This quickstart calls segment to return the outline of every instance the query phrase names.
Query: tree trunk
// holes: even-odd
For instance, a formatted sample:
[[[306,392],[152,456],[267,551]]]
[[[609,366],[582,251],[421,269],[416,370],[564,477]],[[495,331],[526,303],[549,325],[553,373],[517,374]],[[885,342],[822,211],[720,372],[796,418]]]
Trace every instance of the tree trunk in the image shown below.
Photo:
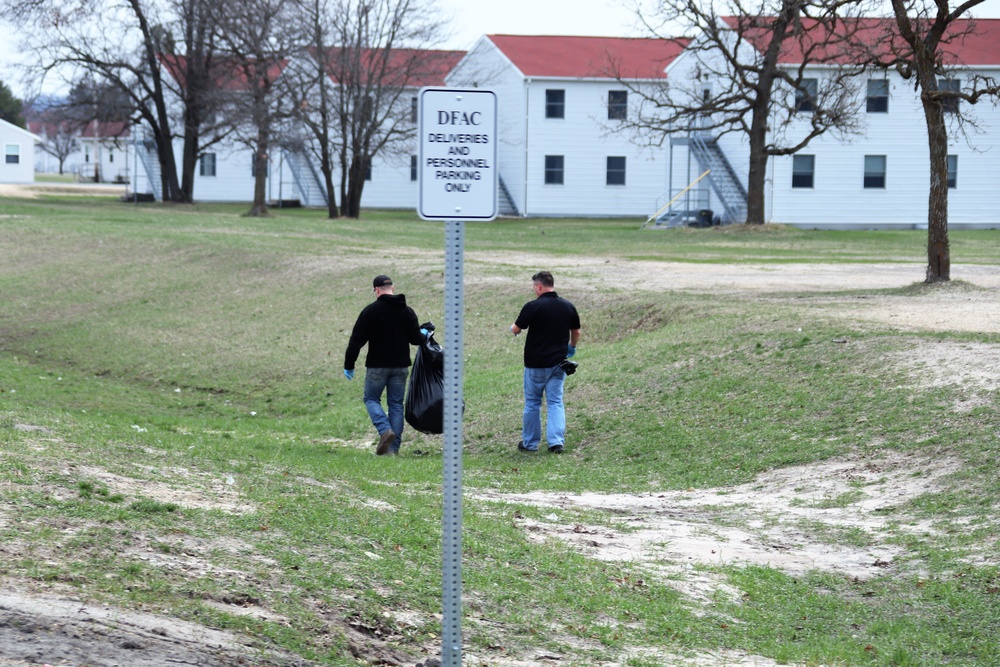
[[[323,148],[323,156],[321,162],[321,168],[324,178],[324,183],[326,188],[328,200],[328,219],[335,219],[339,217],[340,213],[337,203],[337,199],[333,181],[333,168],[328,148]]]
[[[267,217],[269,213],[266,201],[266,189],[268,170],[269,134],[266,130],[259,130],[258,134],[257,151],[255,157],[255,176],[253,205],[247,215],[249,217]]]
[[[763,225],[765,221],[765,197],[766,175],[768,157],[765,146],[766,142],[766,123],[760,123],[758,128],[757,114],[755,114],[749,138],[750,142],[750,160],[747,187],[747,211],[746,224]]]
[[[187,203],[193,203],[194,177],[200,149],[199,143],[200,123],[193,117],[190,108],[186,108],[184,116],[184,137],[181,172],[182,174],[180,188],[181,200]]]
[[[928,136],[930,167],[930,182],[928,206],[928,262],[925,283],[931,283],[950,280],[950,254],[948,232],[948,166],[947,162],[948,140],[944,114],[940,101],[929,99],[925,93],[922,97]],[[936,90],[936,85],[931,82],[934,87],[930,90]]]

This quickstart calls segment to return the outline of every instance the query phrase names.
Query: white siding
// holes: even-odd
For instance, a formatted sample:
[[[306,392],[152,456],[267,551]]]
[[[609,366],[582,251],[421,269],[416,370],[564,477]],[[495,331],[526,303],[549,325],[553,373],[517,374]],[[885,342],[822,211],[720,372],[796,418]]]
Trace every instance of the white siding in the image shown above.
[[[865,134],[845,141],[828,134],[815,140],[800,153],[815,156],[814,189],[791,188],[792,156],[772,159],[771,180],[768,194],[770,221],[801,226],[846,227],[909,227],[926,225],[929,188],[929,152],[923,111],[912,85],[891,73],[888,113],[865,113]],[[958,188],[949,190],[949,225],[997,225],[1000,221],[1000,193],[996,187],[996,176],[1000,171],[1000,153],[996,144],[997,133],[1000,128],[1000,111],[987,102],[971,107],[963,102],[962,112],[975,114],[981,134],[963,137],[954,123],[948,154],[958,155]],[[864,188],[863,176],[865,155],[886,155],[886,183],[884,189]],[[858,104],[864,109],[866,87],[862,85]]]
[[[497,147],[499,176],[504,182],[519,213],[524,214],[526,196],[525,179],[526,157],[526,97],[527,85],[522,75],[504,55],[488,40],[481,39],[447,78],[447,86],[457,88],[468,87],[492,90],[497,95],[497,128],[499,143]]]
[[[35,143],[40,139],[31,133],[4,120],[0,120],[0,183],[34,183],[35,153]],[[8,154],[13,156],[9,159],[17,161],[8,163]]]

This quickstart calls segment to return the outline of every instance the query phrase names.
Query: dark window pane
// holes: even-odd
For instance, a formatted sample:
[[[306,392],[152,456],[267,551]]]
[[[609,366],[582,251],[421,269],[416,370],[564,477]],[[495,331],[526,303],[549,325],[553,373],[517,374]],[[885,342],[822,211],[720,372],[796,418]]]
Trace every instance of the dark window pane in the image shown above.
[[[544,180],[545,184],[564,184],[564,156],[545,156],[545,171]]]
[[[565,91],[560,89],[548,89],[546,92],[546,103],[545,118],[565,118]]]
[[[886,173],[887,169],[885,156],[869,156],[864,157],[864,188],[871,188],[884,189],[886,185]]]
[[[624,186],[626,183],[626,158],[619,156],[608,156],[606,164],[606,185],[617,185]]]
[[[802,112],[811,112],[815,110],[815,101],[818,94],[818,80],[811,78],[801,80],[800,85],[795,92],[795,110]]]
[[[609,91],[608,98],[608,119],[617,120],[624,120],[627,118],[628,98],[628,91]]]
[[[888,81],[884,80],[869,80],[867,86],[868,86],[867,101],[867,111],[871,113],[888,113],[888,108],[889,96]]]

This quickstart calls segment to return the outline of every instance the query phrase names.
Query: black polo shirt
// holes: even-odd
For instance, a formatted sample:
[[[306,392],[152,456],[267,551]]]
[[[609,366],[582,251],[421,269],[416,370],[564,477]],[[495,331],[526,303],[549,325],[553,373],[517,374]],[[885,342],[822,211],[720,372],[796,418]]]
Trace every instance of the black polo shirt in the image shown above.
[[[577,310],[571,302],[560,297],[554,291],[543,293],[536,299],[524,305],[515,322],[516,327],[527,330],[524,352],[524,366],[530,368],[549,368],[557,365],[566,358],[571,330],[579,329],[581,325]]]

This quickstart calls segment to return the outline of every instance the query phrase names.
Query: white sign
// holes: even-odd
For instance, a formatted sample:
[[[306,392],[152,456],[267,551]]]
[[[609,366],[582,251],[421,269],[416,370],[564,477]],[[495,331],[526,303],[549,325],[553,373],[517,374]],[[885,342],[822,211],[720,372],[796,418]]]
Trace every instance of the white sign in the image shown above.
[[[419,180],[419,215],[425,219],[470,220],[491,220],[497,216],[497,98],[492,91],[469,89],[422,88],[420,92],[419,116],[420,148],[418,172]]]

